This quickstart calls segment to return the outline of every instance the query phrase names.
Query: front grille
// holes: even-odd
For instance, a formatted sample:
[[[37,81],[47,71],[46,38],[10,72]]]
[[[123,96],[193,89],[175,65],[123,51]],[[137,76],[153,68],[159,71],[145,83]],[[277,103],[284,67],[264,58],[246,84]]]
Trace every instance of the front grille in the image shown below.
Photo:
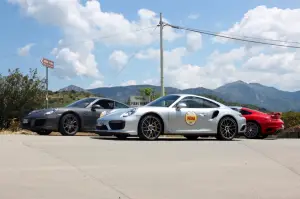
[[[99,130],[108,130],[108,128],[104,125],[100,126],[96,126],[96,129]]]
[[[47,119],[36,119],[34,125],[37,126],[43,126],[45,124],[46,120]]]
[[[109,125],[112,130],[120,130],[124,129],[125,125],[125,121],[111,121],[110,120]]]

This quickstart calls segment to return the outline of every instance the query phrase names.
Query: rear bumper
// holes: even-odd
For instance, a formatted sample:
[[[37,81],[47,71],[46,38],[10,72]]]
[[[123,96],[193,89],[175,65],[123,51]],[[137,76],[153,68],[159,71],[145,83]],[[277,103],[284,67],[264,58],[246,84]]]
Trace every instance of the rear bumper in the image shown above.
[[[57,131],[58,131],[58,123],[59,119],[57,118],[48,118],[44,117],[46,118],[24,118],[21,120],[20,127],[23,129],[29,130],[34,132],[42,130]]]
[[[284,124],[280,125],[269,125],[266,127],[265,127],[261,133],[261,134],[266,135],[276,135],[282,131],[283,129],[284,131]]]

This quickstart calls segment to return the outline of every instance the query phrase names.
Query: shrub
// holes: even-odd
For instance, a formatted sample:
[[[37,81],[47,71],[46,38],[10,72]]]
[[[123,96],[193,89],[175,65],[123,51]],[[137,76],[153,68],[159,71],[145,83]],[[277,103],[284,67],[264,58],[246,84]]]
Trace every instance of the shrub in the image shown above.
[[[30,70],[30,72],[27,76],[22,74],[19,69],[14,70],[9,70],[9,74],[6,76],[0,76],[0,128],[8,128],[15,118],[19,119],[27,112],[37,108],[41,108],[43,106],[45,99],[45,84],[44,80],[40,79],[37,74],[37,70]]]
[[[290,128],[295,126],[300,125],[300,112],[286,112],[282,114],[282,120],[283,120],[285,124],[285,128]]]

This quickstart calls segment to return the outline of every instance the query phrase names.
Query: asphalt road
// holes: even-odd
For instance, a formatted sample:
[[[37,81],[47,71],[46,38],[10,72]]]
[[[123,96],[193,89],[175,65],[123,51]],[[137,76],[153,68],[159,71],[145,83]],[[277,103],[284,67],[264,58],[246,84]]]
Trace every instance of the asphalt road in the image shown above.
[[[184,139],[173,139],[150,142],[135,140],[120,141],[113,139],[99,139],[92,137],[35,136],[17,135],[0,136],[0,198],[7,199],[122,199],[130,198],[135,199],[208,199],[212,198],[245,199],[263,198],[276,199],[280,198],[289,199],[300,199],[300,140],[244,140],[238,139],[228,142],[213,140],[206,140],[188,141]]]

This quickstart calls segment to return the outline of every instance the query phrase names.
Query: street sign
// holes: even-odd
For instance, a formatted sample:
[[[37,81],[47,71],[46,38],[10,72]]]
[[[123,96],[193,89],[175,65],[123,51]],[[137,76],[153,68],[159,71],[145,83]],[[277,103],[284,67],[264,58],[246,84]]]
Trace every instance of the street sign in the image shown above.
[[[41,61],[42,65],[46,67],[46,108],[48,108],[48,68],[49,68],[53,69],[54,67],[54,62],[48,59],[44,58],[42,58]]]
[[[45,58],[41,59],[41,61],[42,65],[48,68],[54,68],[54,62]]]

